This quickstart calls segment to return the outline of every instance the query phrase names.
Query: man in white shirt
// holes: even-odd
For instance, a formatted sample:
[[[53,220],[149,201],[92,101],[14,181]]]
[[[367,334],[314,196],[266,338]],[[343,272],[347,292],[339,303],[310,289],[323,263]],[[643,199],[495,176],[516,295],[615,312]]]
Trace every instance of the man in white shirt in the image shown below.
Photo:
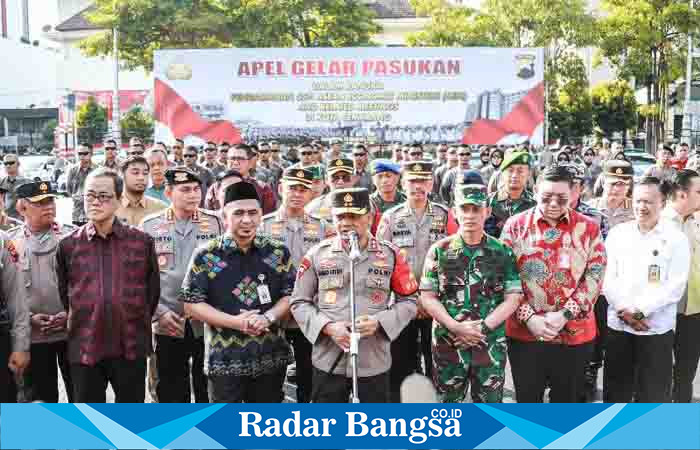
[[[680,169],[672,178],[666,206],[661,215],[685,234],[690,244],[691,263],[687,288],[679,305],[674,339],[674,358],[672,399],[674,403],[688,403],[692,401],[693,389],[693,381],[695,377],[700,357],[700,254],[698,245],[700,244],[700,229],[692,214],[700,209],[700,175],[696,171],[688,169]]]
[[[672,376],[674,332],[677,308],[687,284],[690,260],[688,239],[677,227],[665,220],[660,220],[664,198],[659,178],[645,176],[635,186],[633,196],[634,221],[623,223],[612,229],[606,241],[608,264],[603,289],[608,302],[608,336],[606,346],[604,397],[605,403],[657,403],[669,401]]]

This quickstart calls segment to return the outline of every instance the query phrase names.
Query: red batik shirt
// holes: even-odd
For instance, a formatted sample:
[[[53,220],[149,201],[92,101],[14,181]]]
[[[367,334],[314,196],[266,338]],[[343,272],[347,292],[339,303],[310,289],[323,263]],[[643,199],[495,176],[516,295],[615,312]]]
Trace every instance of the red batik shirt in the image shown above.
[[[521,341],[536,341],[525,323],[533,314],[543,315],[548,312],[567,309],[574,315],[554,342],[572,345],[587,343],[596,337],[596,324],[593,309],[601,290],[606,266],[606,257],[604,244],[598,223],[574,211],[568,211],[554,227],[543,218],[538,206],[509,218],[503,229],[500,239],[512,248],[516,257],[524,292],[524,299],[515,314],[507,321],[506,332],[509,337]]]

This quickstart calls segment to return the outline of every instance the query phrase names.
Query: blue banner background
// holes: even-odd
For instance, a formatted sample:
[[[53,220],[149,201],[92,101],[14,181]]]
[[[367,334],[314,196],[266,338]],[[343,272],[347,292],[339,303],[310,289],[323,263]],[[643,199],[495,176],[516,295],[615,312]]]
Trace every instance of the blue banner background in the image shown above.
[[[0,448],[73,449],[130,448],[134,449],[163,448],[193,449],[218,448],[271,449],[386,448],[446,448],[525,449],[529,448],[612,449],[700,449],[700,404],[491,404],[390,404],[384,405],[314,404],[1,404],[0,409]],[[255,427],[247,426],[251,436],[242,436],[243,412],[260,414],[259,431],[265,431],[277,421],[282,434],[284,420],[293,417],[297,410],[301,434],[316,418],[319,433],[323,432],[323,419],[334,419],[335,423],[328,426],[328,437],[254,436]],[[388,433],[392,430],[388,419],[404,419],[406,426],[405,436],[371,436],[371,430],[383,420]],[[349,436],[349,413],[365,413],[367,435]],[[452,431],[458,430],[461,436],[436,436],[438,430],[443,433],[450,425]],[[355,431],[365,431],[356,425]],[[253,414],[246,414],[252,422]]]

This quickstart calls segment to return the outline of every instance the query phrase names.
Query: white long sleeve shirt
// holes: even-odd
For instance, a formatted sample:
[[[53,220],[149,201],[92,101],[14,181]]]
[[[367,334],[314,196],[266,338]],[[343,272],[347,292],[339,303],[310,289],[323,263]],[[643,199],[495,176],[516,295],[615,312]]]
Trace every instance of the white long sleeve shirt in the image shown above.
[[[606,241],[608,264],[602,291],[609,303],[608,314],[608,326],[612,329],[640,335],[652,335],[663,334],[675,328],[677,306],[683,295],[687,283],[690,263],[690,253],[688,239],[677,227],[661,218],[654,229],[644,233],[640,231],[636,221],[620,224],[612,229]],[[618,318],[617,312],[625,308],[638,309],[644,314],[651,329],[645,332],[637,332]],[[660,280],[656,282],[649,282],[649,269],[653,264],[660,268]]]

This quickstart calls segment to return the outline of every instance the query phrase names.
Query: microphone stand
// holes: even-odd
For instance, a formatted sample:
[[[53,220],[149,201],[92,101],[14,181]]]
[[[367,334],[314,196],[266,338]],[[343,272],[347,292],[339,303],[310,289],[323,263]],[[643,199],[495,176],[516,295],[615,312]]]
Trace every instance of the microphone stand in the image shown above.
[[[350,308],[351,330],[350,351],[352,374],[352,403],[360,403],[358,387],[358,367],[359,345],[360,335],[357,331],[356,326],[356,308],[355,285],[355,263],[361,256],[359,248],[358,235],[354,232],[349,233],[350,249],[349,255],[350,261]]]

